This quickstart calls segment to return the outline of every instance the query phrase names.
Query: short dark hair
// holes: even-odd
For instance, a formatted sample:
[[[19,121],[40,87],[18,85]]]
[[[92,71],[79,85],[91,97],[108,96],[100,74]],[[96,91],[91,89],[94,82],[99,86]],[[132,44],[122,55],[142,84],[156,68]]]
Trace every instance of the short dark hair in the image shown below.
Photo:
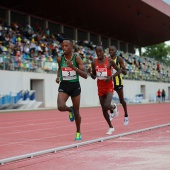
[[[117,50],[116,46],[112,45],[108,48],[114,48],[117,52]]]
[[[66,40],[69,41],[73,44],[73,41],[71,39],[67,38],[63,38],[61,42],[61,43]]]
[[[103,46],[99,45],[95,47],[95,51],[97,48],[101,48],[104,52],[104,50]]]

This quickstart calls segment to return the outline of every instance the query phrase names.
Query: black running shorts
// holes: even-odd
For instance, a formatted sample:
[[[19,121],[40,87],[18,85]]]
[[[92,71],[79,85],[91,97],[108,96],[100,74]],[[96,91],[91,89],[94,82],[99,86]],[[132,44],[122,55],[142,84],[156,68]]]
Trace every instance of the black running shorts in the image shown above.
[[[120,86],[114,85],[114,89],[115,91],[119,91],[119,90],[123,89],[123,85],[118,85]]]
[[[62,92],[67,94],[72,97],[76,97],[76,96],[80,95],[81,91],[81,89],[79,81],[78,82],[74,82],[62,81],[62,83],[61,81],[58,89],[58,92]]]

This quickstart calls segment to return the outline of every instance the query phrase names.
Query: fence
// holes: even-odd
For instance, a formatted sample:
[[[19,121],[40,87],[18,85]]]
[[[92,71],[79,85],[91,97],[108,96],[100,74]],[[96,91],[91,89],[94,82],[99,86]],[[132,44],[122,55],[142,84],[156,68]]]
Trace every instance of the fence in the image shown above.
[[[1,55],[0,58],[0,69],[3,70],[20,71],[38,72],[42,72],[43,71],[49,73],[56,73],[57,71],[57,63],[54,61],[49,61],[36,59],[30,58],[22,59],[18,60],[13,56]]]
[[[56,61],[47,61],[47,59],[40,60],[27,57],[29,58],[24,58],[20,60],[16,60],[15,56],[1,55],[0,56],[0,69],[3,70],[19,71],[38,72],[43,72],[52,73],[56,74],[58,67],[58,65]],[[170,77],[167,76],[156,71],[150,74],[149,74],[142,70],[128,70],[128,71],[127,75],[123,75],[123,78],[126,79],[137,80],[144,81],[148,81],[161,82],[170,83]],[[89,66],[89,64],[88,63],[84,63],[86,70]]]

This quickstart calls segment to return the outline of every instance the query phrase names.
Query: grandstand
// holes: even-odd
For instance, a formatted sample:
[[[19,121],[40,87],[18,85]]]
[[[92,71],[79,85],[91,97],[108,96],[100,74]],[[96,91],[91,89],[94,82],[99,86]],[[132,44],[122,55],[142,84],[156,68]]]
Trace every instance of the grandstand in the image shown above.
[[[96,57],[94,49],[96,45],[101,44],[105,47],[105,55],[108,55],[108,45],[114,45],[118,48],[118,52],[124,60],[128,73],[124,78],[125,90],[125,97],[128,102],[136,102],[136,95],[143,94],[143,98],[142,102],[149,102],[152,95],[152,101],[156,101],[156,93],[158,89],[165,89],[167,96],[166,100],[170,100],[170,67],[160,63],[160,71],[158,72],[156,67],[158,62],[153,59],[150,59],[144,56],[138,56],[134,54],[134,48],[139,48],[140,52],[141,47],[169,40],[170,38],[170,25],[169,21],[170,17],[170,7],[161,1],[157,4],[152,1],[141,0],[117,1],[113,4],[111,0],[105,3],[105,10],[108,20],[98,12],[99,7],[103,8],[102,1],[98,1],[97,9],[95,2],[87,1],[86,4],[93,13],[96,19],[95,23],[92,14],[85,10],[88,20],[84,17],[78,6],[80,5],[78,1],[73,2],[73,7],[77,10],[71,9],[72,15],[69,16],[65,14],[59,18],[63,4],[61,1],[56,1],[54,7],[59,6],[57,11],[50,5],[50,15],[49,11],[40,6],[40,14],[36,14],[37,0],[33,7],[25,6],[25,1],[17,0],[18,7],[12,1],[10,4],[5,1],[0,1],[0,15],[1,13],[0,30],[1,34],[0,38],[0,80],[3,82],[0,90],[0,109],[30,108],[43,107],[56,107],[56,96],[58,86],[55,82],[57,67],[56,58],[62,54],[60,42],[65,36],[74,40],[75,50],[81,56],[86,67],[90,67],[90,62],[89,57]],[[85,80],[80,79],[82,86],[82,96],[81,106],[98,106],[99,102],[97,97],[96,82],[89,79]],[[26,106],[21,100],[24,98],[19,94],[27,89],[30,92],[35,91],[33,99],[37,102],[34,106],[30,104]],[[28,94],[27,97],[31,103],[32,96]],[[109,22],[115,19],[116,26]],[[69,7],[65,6],[65,8],[70,14]],[[159,23],[158,25],[155,18],[159,18]],[[107,11],[113,11],[113,14],[108,13]],[[155,25],[154,30],[150,27]],[[77,13],[81,15],[78,18]],[[119,17],[115,17],[116,13]],[[121,6],[121,11],[118,7]],[[107,25],[108,30],[105,29]],[[104,24],[101,26],[102,21]]]

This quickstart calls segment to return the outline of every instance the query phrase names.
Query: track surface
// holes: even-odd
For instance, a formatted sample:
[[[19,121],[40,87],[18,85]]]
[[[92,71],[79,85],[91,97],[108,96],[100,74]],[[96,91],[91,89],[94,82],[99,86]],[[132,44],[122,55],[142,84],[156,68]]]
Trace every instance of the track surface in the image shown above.
[[[58,152],[54,154],[43,155],[35,158],[22,160],[5,164],[0,166],[0,169],[56,169],[60,170],[69,169],[76,169],[86,170],[97,169],[101,170],[110,169],[163,169],[170,169],[169,156],[170,158],[170,128],[168,125],[167,127],[123,137],[80,147]],[[62,113],[57,110],[40,110],[42,111],[17,112],[0,114],[0,159],[16,156],[58,147],[77,143],[74,141],[75,131],[75,123],[69,122],[68,113]],[[151,104],[129,105],[128,108],[130,122],[128,126],[123,126],[123,111],[122,106],[118,106],[120,112],[119,117],[114,118],[113,123],[115,130],[113,135],[133,131],[159,125],[170,123],[170,103],[163,103],[159,104]],[[100,107],[96,108],[80,108],[82,119],[82,133],[83,141],[90,140],[107,136],[106,133],[108,127],[102,115]]]

